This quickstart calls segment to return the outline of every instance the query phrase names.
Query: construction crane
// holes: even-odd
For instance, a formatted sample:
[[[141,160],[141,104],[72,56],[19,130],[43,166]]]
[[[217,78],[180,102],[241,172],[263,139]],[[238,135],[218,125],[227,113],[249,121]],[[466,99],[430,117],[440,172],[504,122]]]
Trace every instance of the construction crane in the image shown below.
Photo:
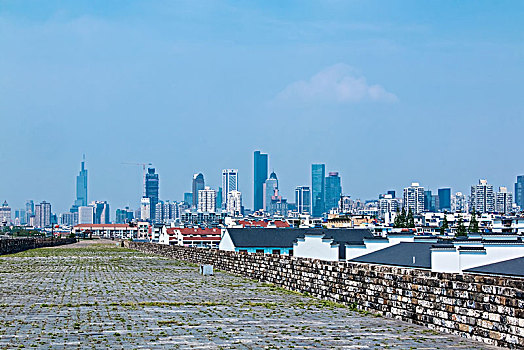
[[[127,162],[123,162],[120,164],[129,165],[142,166],[143,170],[143,195],[144,197],[146,195],[145,191],[146,191],[145,187],[146,179],[146,167],[150,166],[153,164],[151,163],[137,163]]]

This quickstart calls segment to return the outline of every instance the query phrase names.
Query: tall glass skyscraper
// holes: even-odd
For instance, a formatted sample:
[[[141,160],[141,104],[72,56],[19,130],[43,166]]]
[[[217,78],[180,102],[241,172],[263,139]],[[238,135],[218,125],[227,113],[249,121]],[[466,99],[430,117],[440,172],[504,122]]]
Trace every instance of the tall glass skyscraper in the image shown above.
[[[515,185],[515,201],[516,205],[520,207],[521,210],[524,210],[524,175],[518,175],[517,178]]]
[[[197,208],[198,204],[198,198],[199,192],[200,190],[204,190],[205,186],[205,183],[203,173],[193,174],[192,189],[192,206],[193,208]]]
[[[87,194],[87,190],[88,172],[85,166],[85,154],[81,163],[81,169],[78,176],[76,178],[76,199],[70,211],[73,212],[78,212],[78,207],[83,206],[87,206],[88,201]]]
[[[339,206],[339,201],[341,198],[342,191],[341,184],[341,180],[339,176],[338,172],[330,172],[328,176],[325,180],[325,211],[328,211]]]
[[[325,164],[312,164],[312,215],[315,217],[321,217],[325,209]]]
[[[301,214],[310,214],[311,212],[310,200],[311,196],[310,189],[308,186],[298,186],[295,190],[295,202],[297,207],[297,211]]]
[[[150,199],[150,219],[153,221],[155,218],[156,203],[157,204],[159,200],[159,176],[155,172],[155,168],[149,168],[145,176],[145,197]]]
[[[238,184],[238,169],[223,169],[222,174],[222,187],[220,203],[223,203],[227,205],[227,200],[229,192],[234,191],[239,191]]]
[[[255,211],[263,209],[264,203],[264,184],[267,179],[268,175],[268,155],[264,154],[259,151],[254,151],[254,197],[253,210]]]
[[[451,189],[449,188],[439,188],[438,191],[439,210],[442,211],[451,211]]]

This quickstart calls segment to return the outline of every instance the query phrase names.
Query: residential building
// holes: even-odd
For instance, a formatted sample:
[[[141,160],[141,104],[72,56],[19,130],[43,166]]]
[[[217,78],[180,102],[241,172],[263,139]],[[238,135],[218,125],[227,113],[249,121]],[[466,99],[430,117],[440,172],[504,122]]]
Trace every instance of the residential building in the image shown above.
[[[512,205],[513,207],[513,196],[511,192],[508,192],[506,187],[499,187],[499,192],[497,192],[496,197],[496,211],[497,213],[506,214],[512,212],[513,210]]]
[[[275,191],[278,190],[278,181],[277,176],[275,172],[271,172],[270,176],[264,183],[263,189],[264,195],[264,204],[263,206],[265,211],[268,212],[270,211],[271,199],[275,194]]]
[[[205,186],[205,183],[203,173],[193,174],[192,187],[192,208],[197,208],[199,201],[199,191],[204,190]]]
[[[439,188],[438,191],[438,209],[441,211],[447,211],[447,212],[451,211],[451,188]]]
[[[312,216],[317,217],[321,217],[325,210],[325,164],[312,164],[312,188],[311,186],[312,192]]]
[[[478,185],[471,186],[471,198],[470,196],[471,203],[470,208],[476,212],[481,213],[487,213],[495,211],[495,199],[493,190],[493,186],[487,183],[487,180],[481,178]]]
[[[253,253],[293,256],[293,243],[304,230],[283,228],[255,228],[247,227],[245,228],[230,228],[226,229],[219,244],[219,250]]]
[[[517,178],[515,185],[515,201],[516,205],[520,208],[521,211],[524,210],[524,175],[518,175]]]
[[[155,211],[156,205],[159,200],[159,175],[155,172],[155,168],[148,168],[147,172],[145,175],[145,197],[150,198],[150,217],[149,215],[150,220],[155,220]]]
[[[159,224],[172,222],[179,218],[180,218],[179,206],[177,202],[172,202],[168,201],[164,202],[160,201],[156,206],[155,223],[159,223]]]
[[[381,218],[383,218],[388,214],[397,212],[399,208],[398,205],[398,200],[394,198],[391,194],[385,194],[382,199],[381,197],[379,200],[379,214]]]
[[[94,224],[95,218],[95,207],[93,206],[81,206],[77,208],[78,210],[78,224]]]
[[[341,180],[339,176],[338,172],[330,172],[325,180],[325,198],[324,211],[328,212],[333,209],[338,209],[338,204],[340,200],[342,192],[341,184]]]
[[[238,216],[242,215],[242,197],[241,192],[240,192],[236,190],[231,190],[233,191],[229,191],[227,201],[226,200],[227,205],[226,210],[230,215],[234,216]]]
[[[206,186],[203,190],[199,190],[198,195],[198,211],[201,212],[208,212],[212,213],[215,212],[216,198],[216,191],[211,189],[209,189],[211,188]]]
[[[71,232],[77,236],[82,237],[88,235],[101,237],[106,238],[135,239],[136,239],[138,235],[138,227],[135,225],[132,226],[128,224],[79,224],[74,226]]]
[[[35,205],[34,208],[34,217],[33,226],[37,228],[42,228],[49,227],[51,224],[51,204],[45,201],[43,201],[40,203]]]
[[[461,192],[457,192],[452,196],[451,201],[451,211],[454,212],[460,212],[464,213],[469,211],[468,208],[468,202],[466,196]]]
[[[311,214],[311,205],[310,201],[311,199],[311,195],[310,188],[307,186],[298,186],[295,190],[295,200],[297,207],[297,211],[301,214]]]
[[[264,184],[267,179],[268,175],[268,155],[264,154],[259,151],[254,151],[254,195],[253,210],[256,211],[264,208]]]
[[[414,214],[421,214],[424,210],[424,189],[419,183],[413,182],[410,187],[404,188],[404,198],[403,205],[407,213],[410,209]]]
[[[81,169],[78,176],[76,178],[76,199],[70,211],[73,212],[78,212],[78,207],[83,206],[87,206],[88,200],[88,172],[85,166],[85,154],[81,163]]]
[[[222,169],[222,190],[221,201],[227,206],[227,201],[229,192],[234,191],[239,191],[238,182],[238,169]]]
[[[343,213],[350,213],[352,210],[352,202],[350,198],[350,196],[341,196],[339,203],[340,212]]]
[[[8,204],[5,200],[3,204],[0,208],[0,226],[6,226],[11,224],[11,209]]]
[[[163,226],[159,239],[160,244],[190,247],[211,248],[218,248],[220,243],[223,230],[218,228],[185,227],[169,227]]]

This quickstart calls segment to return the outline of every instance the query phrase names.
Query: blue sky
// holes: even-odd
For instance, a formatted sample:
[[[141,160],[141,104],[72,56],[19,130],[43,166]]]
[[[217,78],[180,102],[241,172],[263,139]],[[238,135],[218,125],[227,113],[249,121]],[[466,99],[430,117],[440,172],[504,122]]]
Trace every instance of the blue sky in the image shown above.
[[[262,1],[0,1],[0,116],[2,136],[0,147],[0,198],[19,208],[28,199],[52,201],[54,212],[67,211],[74,199],[75,180],[82,154],[86,153],[89,176],[89,200],[109,200],[113,210],[127,204],[137,207],[141,193],[141,170],[121,162],[152,162],[160,173],[161,199],[179,200],[190,189],[192,173],[201,171],[212,188],[219,185],[221,168],[238,168],[245,207],[252,207],[252,152],[257,149],[270,154],[270,168],[277,172],[283,194],[292,200],[294,186],[310,184],[310,163],[326,162],[328,171],[340,171],[344,192],[355,198],[374,198],[389,189],[399,190],[415,180],[431,190],[445,185],[464,192],[481,177],[498,186],[512,186],[516,175],[524,173],[522,146],[524,107],[524,2],[515,1]]]

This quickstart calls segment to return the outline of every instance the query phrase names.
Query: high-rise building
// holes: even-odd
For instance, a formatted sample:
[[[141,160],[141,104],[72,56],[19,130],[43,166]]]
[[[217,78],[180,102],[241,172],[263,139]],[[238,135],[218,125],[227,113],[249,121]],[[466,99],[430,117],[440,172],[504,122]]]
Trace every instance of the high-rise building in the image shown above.
[[[481,179],[478,185],[471,186],[471,203],[470,208],[476,212],[481,213],[495,212],[495,199],[493,190],[493,186],[488,184],[487,180]]]
[[[461,192],[457,192],[452,196],[451,201],[451,208],[452,212],[464,212],[462,213],[468,212],[468,205],[466,195],[465,195]]]
[[[515,202],[517,206],[519,206],[521,211],[523,211],[524,209],[524,175],[518,175],[517,178],[515,185]]]
[[[118,209],[116,210],[115,221],[116,224],[123,224],[131,222],[134,218],[134,214],[132,210],[127,206],[123,209]]]
[[[19,210],[15,210],[15,225],[25,225],[27,222],[27,217],[26,210],[24,209],[17,209]]]
[[[144,221],[148,221],[151,220],[151,199],[148,197],[142,197],[141,199],[140,212],[140,219]]]
[[[78,207],[83,206],[87,206],[88,198],[88,172],[85,166],[85,154],[81,163],[81,169],[78,176],[76,178],[76,199],[71,209],[71,212],[78,212]]]
[[[190,207],[192,206],[193,200],[193,193],[191,192],[186,192],[185,194],[184,192],[184,197],[183,201]]]
[[[32,200],[27,200],[26,203],[26,223],[29,224],[30,224],[30,218],[33,217],[34,217],[34,201]]]
[[[227,203],[226,201],[227,205],[226,209],[229,215],[236,216],[240,216],[242,213],[242,197],[241,192],[240,192],[236,190],[233,190],[228,193]]]
[[[105,201],[94,201],[90,204],[94,209],[94,224],[109,224],[110,222],[110,211],[109,204]]]
[[[222,187],[219,187],[217,192],[216,203],[216,207],[219,212],[223,207],[224,206],[225,208],[225,202],[223,202],[222,198],[222,194],[223,192]]]
[[[72,227],[78,224],[78,212],[65,212],[67,213],[62,213],[60,216],[60,224]]]
[[[404,188],[404,198],[403,205],[407,213],[410,209],[414,214],[421,214],[424,210],[424,188],[418,183],[412,183],[410,187]]]
[[[148,168],[147,172],[145,176],[145,197],[150,198],[150,210],[151,210],[149,218],[154,221],[155,215],[155,211],[156,205],[159,200],[159,177],[157,173],[155,173],[155,168]]]
[[[205,183],[203,173],[193,174],[192,187],[192,208],[197,208],[199,200],[198,198],[199,194],[199,191],[203,190],[205,187]]]
[[[275,190],[278,190],[278,180],[277,176],[275,172],[272,172],[269,177],[264,183],[263,189],[264,195],[264,203],[263,207],[266,212],[270,212],[270,207],[272,199],[272,198],[275,194]]]
[[[498,213],[505,214],[512,212],[513,210],[512,205],[513,207],[513,196],[511,192],[508,192],[506,187],[499,187],[499,192],[497,192],[496,197],[496,210]]]
[[[167,223],[172,222],[178,218],[180,218],[179,208],[178,203],[174,202],[167,201],[165,202],[159,201],[156,206],[155,223]]]
[[[312,188],[311,186],[312,192],[312,216],[317,217],[321,217],[325,210],[325,164],[312,164]]]
[[[310,188],[307,186],[298,186],[295,190],[295,202],[297,207],[297,211],[301,214],[311,214],[311,202],[310,204],[311,193]]]
[[[381,218],[383,218],[389,213],[396,213],[398,210],[398,200],[394,198],[391,194],[386,194],[383,196],[384,197],[379,199],[379,214]]]
[[[342,194],[341,181],[338,172],[329,172],[328,176],[325,180],[325,204],[324,209],[327,213],[332,209],[338,209],[339,202]]]
[[[438,208],[441,211],[451,211],[451,188],[439,188],[438,191],[438,199],[439,203]]]
[[[430,212],[436,212],[438,208],[438,195],[433,195],[431,190],[427,190],[425,191],[424,192],[424,210]]]
[[[198,197],[198,211],[201,212],[215,213],[216,197],[216,191],[211,189],[209,189],[211,188],[206,186],[203,190],[199,190]]]
[[[5,200],[3,204],[0,208],[0,226],[4,226],[12,224],[11,223],[11,209],[8,204]]]
[[[93,206],[81,206],[77,208],[78,210],[78,223],[81,224],[94,224],[95,222],[95,207]]]
[[[222,169],[222,193],[221,197],[222,203],[225,203],[227,208],[228,193],[231,191],[238,191],[239,187],[238,186],[238,169]]]
[[[40,204],[36,204],[34,207],[34,221],[33,223],[34,227],[38,228],[42,228],[47,227],[51,225],[51,204],[43,200]]]
[[[388,193],[387,194],[391,195],[393,199],[396,198],[396,191],[394,190],[390,190],[386,192]]]
[[[253,210],[256,211],[264,208],[264,184],[267,179],[268,175],[268,155],[264,154],[259,151],[254,151],[254,195]]]

